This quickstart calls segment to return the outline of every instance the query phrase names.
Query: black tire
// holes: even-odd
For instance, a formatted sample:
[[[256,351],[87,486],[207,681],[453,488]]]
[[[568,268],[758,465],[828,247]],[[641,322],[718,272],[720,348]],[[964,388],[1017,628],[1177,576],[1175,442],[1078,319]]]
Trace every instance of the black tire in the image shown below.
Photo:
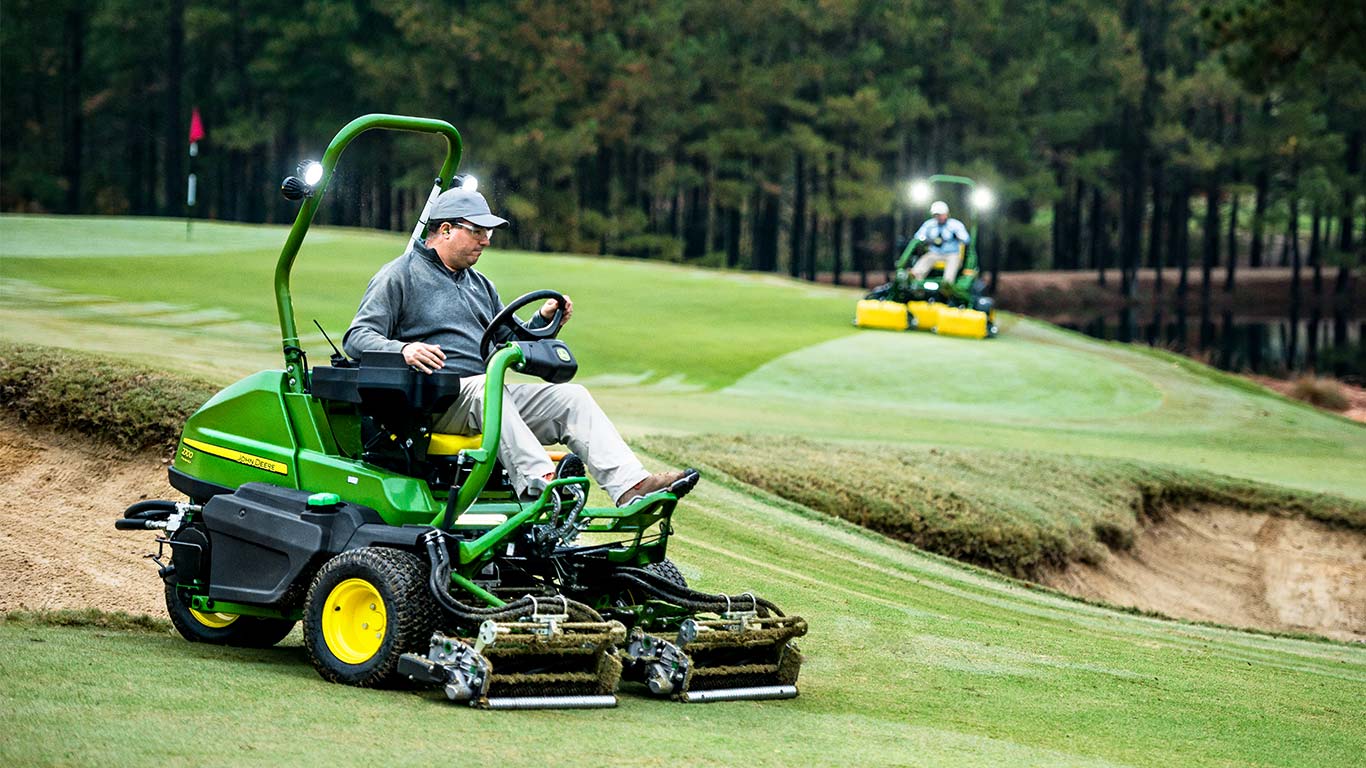
[[[399,658],[404,652],[427,652],[440,612],[428,585],[429,564],[412,553],[384,547],[366,547],[342,553],[324,564],[314,579],[305,602],[304,635],[308,656],[321,676],[328,681],[363,687],[377,686],[392,682]],[[370,623],[377,618],[383,625],[374,638],[369,638]]]
[[[650,564],[646,566],[645,570],[664,577],[674,584],[681,587],[688,587],[686,579],[680,569],[670,559],[666,558],[659,562]]]
[[[165,587],[165,596],[168,613],[173,625],[184,638],[191,642],[254,648],[272,647],[289,634],[296,622],[292,620],[267,618],[215,613],[201,613],[190,608],[175,585],[167,583]]]

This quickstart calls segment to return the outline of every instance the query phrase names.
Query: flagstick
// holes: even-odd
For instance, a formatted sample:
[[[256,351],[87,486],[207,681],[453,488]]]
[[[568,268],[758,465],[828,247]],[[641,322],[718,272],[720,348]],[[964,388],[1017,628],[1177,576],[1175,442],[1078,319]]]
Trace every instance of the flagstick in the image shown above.
[[[198,141],[190,142],[189,153],[190,160],[189,164],[190,172],[187,179],[186,226],[186,237],[187,241],[191,239],[192,225],[192,210],[196,203],[197,183],[197,177],[193,171],[194,165],[194,159],[198,154]]]

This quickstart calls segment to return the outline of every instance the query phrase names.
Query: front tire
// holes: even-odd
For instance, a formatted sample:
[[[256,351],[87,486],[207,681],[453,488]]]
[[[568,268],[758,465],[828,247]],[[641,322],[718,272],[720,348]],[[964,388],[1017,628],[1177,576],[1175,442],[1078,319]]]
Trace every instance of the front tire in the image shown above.
[[[191,642],[254,648],[265,648],[273,646],[289,634],[296,622],[291,620],[244,616],[234,614],[201,612],[190,607],[174,583],[166,583],[165,596],[168,613],[173,625],[184,638]]]
[[[364,687],[384,684],[392,677],[400,656],[407,652],[426,652],[439,616],[439,608],[428,586],[429,565],[412,553],[384,547],[367,547],[344,552],[324,564],[313,581],[305,602],[304,635],[308,656],[321,676],[328,681]]]
[[[645,570],[649,571],[665,578],[674,584],[680,587],[688,587],[687,582],[684,575],[674,562],[667,558],[665,558],[659,562],[650,564],[645,567]]]

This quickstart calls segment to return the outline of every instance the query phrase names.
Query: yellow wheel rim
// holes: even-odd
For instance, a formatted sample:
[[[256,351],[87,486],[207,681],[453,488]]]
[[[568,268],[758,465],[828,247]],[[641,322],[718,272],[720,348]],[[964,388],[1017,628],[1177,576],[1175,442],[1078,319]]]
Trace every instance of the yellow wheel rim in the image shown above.
[[[348,664],[361,664],[372,658],[380,649],[387,629],[386,608],[378,590],[368,581],[352,578],[339,583],[329,594],[325,602],[321,624],[323,638],[328,648],[337,659]]]
[[[229,626],[240,617],[234,614],[216,613],[209,613],[201,612],[191,608],[189,611],[196,621],[207,627],[215,629],[220,629]]]

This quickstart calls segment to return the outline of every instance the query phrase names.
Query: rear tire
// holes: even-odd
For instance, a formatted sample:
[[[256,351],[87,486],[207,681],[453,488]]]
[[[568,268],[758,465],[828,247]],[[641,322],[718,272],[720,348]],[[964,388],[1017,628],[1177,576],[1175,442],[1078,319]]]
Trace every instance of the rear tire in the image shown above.
[[[315,577],[305,602],[304,635],[308,656],[321,676],[328,681],[364,687],[386,684],[392,678],[401,654],[409,652],[426,652],[439,617],[439,608],[428,586],[429,565],[412,553],[384,547],[367,547],[344,552],[325,563]]]
[[[204,613],[191,608],[184,600],[180,592],[174,584],[166,583],[165,596],[168,613],[173,625],[184,638],[191,642],[254,648],[272,647],[289,634],[296,622],[292,620],[257,617],[220,613]]]

